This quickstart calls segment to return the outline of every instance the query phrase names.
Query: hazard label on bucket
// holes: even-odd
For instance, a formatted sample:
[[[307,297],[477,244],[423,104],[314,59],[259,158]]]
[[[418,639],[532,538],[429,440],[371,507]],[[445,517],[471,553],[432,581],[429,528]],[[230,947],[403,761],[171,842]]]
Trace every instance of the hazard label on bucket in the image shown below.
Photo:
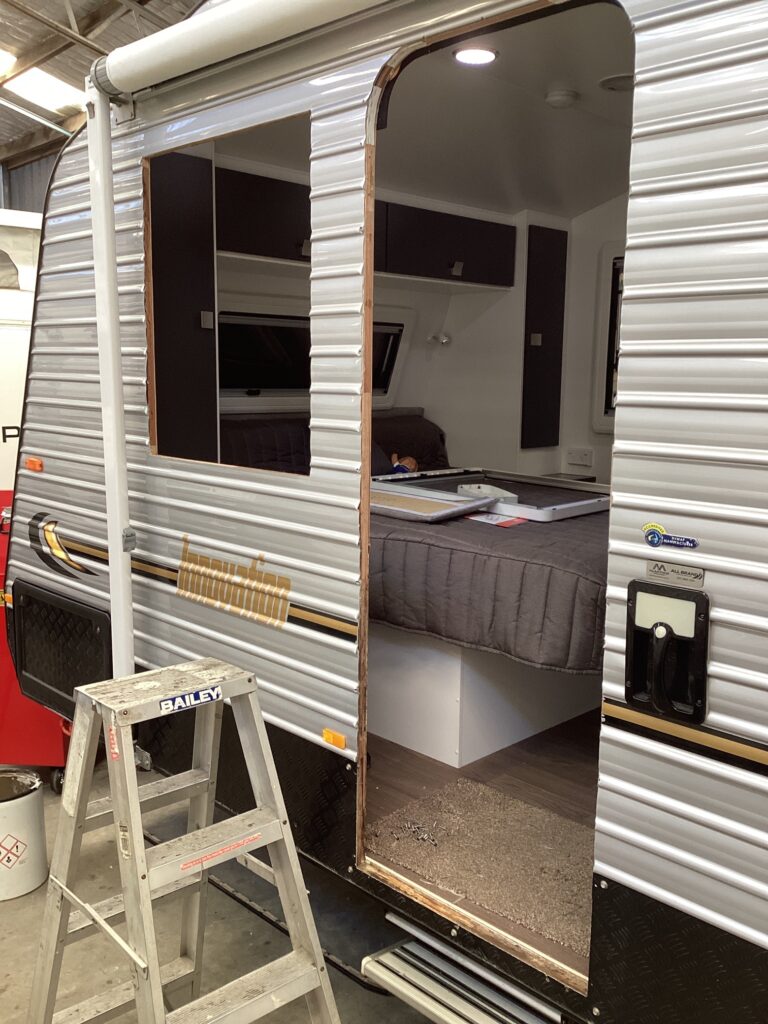
[[[15,866],[27,848],[27,844],[8,833],[0,843],[0,865],[9,869]]]

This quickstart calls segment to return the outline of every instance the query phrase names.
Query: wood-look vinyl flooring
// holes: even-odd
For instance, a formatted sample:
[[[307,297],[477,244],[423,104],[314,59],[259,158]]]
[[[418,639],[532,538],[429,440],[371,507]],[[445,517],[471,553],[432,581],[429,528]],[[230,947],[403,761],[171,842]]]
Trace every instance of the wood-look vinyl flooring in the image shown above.
[[[454,768],[374,735],[368,735],[369,762],[366,790],[366,817],[369,826],[412,801],[423,798],[462,777],[475,780],[586,826],[594,827],[597,790],[600,711],[596,709],[459,769]],[[422,879],[415,873],[395,863],[376,858],[379,862],[442,899],[472,914],[479,919],[586,975],[589,961],[574,952],[503,917]],[[551,855],[542,851],[542,857]]]

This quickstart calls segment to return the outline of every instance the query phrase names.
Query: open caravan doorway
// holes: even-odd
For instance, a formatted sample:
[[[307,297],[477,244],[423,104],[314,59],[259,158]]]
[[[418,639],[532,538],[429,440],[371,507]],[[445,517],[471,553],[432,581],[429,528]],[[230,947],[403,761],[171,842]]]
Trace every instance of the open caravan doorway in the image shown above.
[[[630,24],[618,5],[597,2],[522,20],[436,47],[406,63],[382,105],[376,144],[374,321],[400,324],[397,337],[372,347],[372,461],[367,678],[364,687],[368,753],[360,838],[363,869],[432,910],[577,989],[586,990],[589,958],[612,439],[628,185],[634,55]]]

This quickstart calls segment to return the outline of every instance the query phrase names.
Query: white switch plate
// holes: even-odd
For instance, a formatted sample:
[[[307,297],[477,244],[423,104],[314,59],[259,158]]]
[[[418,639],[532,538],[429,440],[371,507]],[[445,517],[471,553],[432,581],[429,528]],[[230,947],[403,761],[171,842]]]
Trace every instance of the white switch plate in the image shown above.
[[[589,448],[569,448],[567,451],[567,464],[572,465],[590,467],[593,465],[593,449]]]

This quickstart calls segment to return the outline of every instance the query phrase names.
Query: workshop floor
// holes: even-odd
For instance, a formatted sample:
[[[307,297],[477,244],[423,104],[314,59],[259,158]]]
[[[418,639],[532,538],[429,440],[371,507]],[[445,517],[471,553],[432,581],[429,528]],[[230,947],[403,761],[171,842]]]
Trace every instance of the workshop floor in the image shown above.
[[[203,991],[208,991],[289,951],[288,940],[283,934],[219,890],[209,887],[203,982]],[[45,901],[46,885],[23,897],[0,903],[0,1001],[3,1024],[21,1024],[25,1021]],[[95,936],[69,946],[65,955],[58,1009],[128,980],[128,973],[123,959],[106,937]],[[342,1024],[423,1024],[425,1018],[393,998],[367,990],[335,969],[331,969],[331,978]],[[111,829],[90,834],[84,841],[78,892],[87,899],[97,901],[119,890],[119,877]],[[161,956],[171,960],[177,953],[180,902],[173,900],[157,907],[156,920]],[[275,1024],[308,1024],[309,1018],[303,999],[274,1013],[268,1019]],[[46,789],[46,825],[50,855],[56,828],[60,800]],[[96,770],[94,797],[105,794],[106,771],[103,765]],[[159,823],[167,811],[159,811],[145,817],[148,827]],[[119,1024],[134,1024],[134,1011],[119,1017]]]

